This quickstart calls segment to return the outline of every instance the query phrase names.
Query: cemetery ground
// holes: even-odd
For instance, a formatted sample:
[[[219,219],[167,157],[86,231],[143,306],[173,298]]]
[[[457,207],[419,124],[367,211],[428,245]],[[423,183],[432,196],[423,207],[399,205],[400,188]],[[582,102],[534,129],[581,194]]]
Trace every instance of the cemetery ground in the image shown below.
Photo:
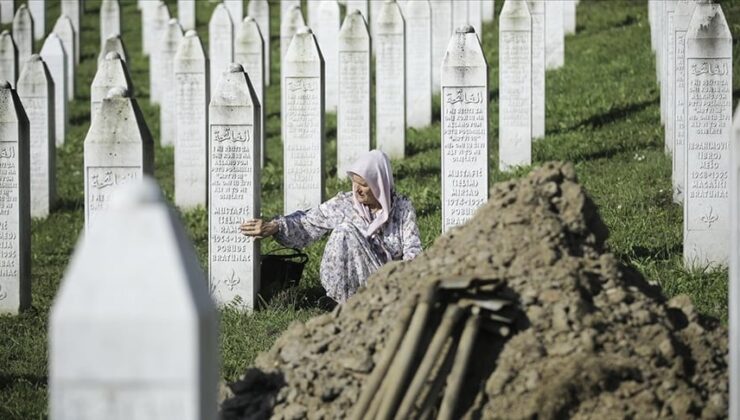
[[[660,285],[667,296],[687,293],[701,312],[727,321],[727,269],[707,268],[688,271],[682,267],[682,208],[671,200],[671,161],[665,154],[659,111],[659,90],[655,80],[655,62],[650,50],[647,4],[643,1],[584,1],[579,4],[577,35],[567,37],[565,67],[547,73],[547,136],[534,144],[533,157],[536,166],[548,160],[573,161],[580,180],[593,198],[610,231],[609,245],[623,262],[642,272],[646,278]],[[49,310],[83,225],[83,143],[90,121],[89,87],[95,72],[99,46],[98,31],[100,2],[88,0],[82,22],[81,63],[76,72],[77,96],[70,109],[70,124],[65,145],[58,150],[57,175],[59,201],[53,213],[45,220],[34,220],[32,227],[33,307],[16,317],[0,317],[0,418],[44,418],[47,411],[47,329]],[[261,309],[247,315],[226,307],[220,316],[222,377],[233,381],[293,320],[305,320],[326,310],[319,302],[322,293],[317,276],[324,241],[307,248],[310,258],[300,285],[265,302]],[[407,129],[406,159],[393,162],[398,191],[413,199],[425,247],[440,235],[440,155],[439,98],[434,99],[435,122],[423,130]],[[267,161],[262,180],[262,208],[266,218],[282,210],[282,162],[279,107],[279,7],[271,7],[272,82],[267,91]],[[148,60],[141,54],[140,17],[133,1],[122,1],[122,25],[136,96],[153,136],[158,139],[159,109],[148,103]],[[496,168],[498,121],[498,24],[485,24],[483,42],[490,69],[490,133],[491,167]],[[327,198],[350,188],[349,182],[336,179],[336,118],[327,115]],[[204,267],[207,259],[207,213],[203,208],[182,215]],[[157,140],[154,172],[168,200],[173,198],[173,149],[159,147]],[[721,2],[735,40],[740,39],[740,2]],[[216,2],[197,1],[197,27],[207,46],[207,23]],[[525,174],[531,168],[522,168],[512,173],[491,172],[492,183]],[[740,66],[736,40],[734,98],[740,97]],[[59,14],[59,2],[47,2],[47,29]],[[262,241],[263,252],[278,247],[273,240]],[[167,1],[174,16],[177,1]]]

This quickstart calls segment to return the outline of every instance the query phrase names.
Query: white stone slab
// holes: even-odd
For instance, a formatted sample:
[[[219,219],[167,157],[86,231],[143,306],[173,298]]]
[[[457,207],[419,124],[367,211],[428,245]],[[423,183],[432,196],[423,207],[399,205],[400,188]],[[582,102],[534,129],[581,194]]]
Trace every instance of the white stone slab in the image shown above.
[[[0,82],[8,80],[11,84],[11,86],[15,86],[18,76],[18,54],[16,46],[10,31],[4,30],[0,34]]]
[[[479,39],[482,39],[482,24],[483,20],[481,0],[468,0],[468,23],[474,28],[476,33],[479,37]]]
[[[177,16],[180,23],[184,31],[195,29],[196,21],[196,15],[195,0],[178,0],[177,5]]]
[[[100,229],[88,233],[78,243],[51,310],[49,333],[50,420],[122,420],[126,419],[189,420],[217,418],[218,344],[217,313],[208,294],[206,279],[193,246],[181,222],[165,202],[154,181],[148,179],[144,185],[131,186],[128,190],[116,191],[116,202],[101,222]]]
[[[281,64],[280,68],[281,74],[281,82],[284,78],[284,70],[285,66],[283,62],[285,54],[297,30],[305,25],[304,17],[299,6],[293,6],[287,10],[287,12],[281,14],[282,19],[280,29],[280,42]],[[285,85],[281,83],[281,132],[281,137],[285,139],[285,127],[286,127],[284,106],[285,102]],[[281,8],[284,7],[285,2],[281,2]]]
[[[126,64],[117,53],[111,52],[106,58],[98,67],[90,89],[91,113],[91,119],[94,119],[99,113],[102,106],[103,100],[107,97],[110,90],[116,87],[124,87],[131,97],[135,97],[134,87],[129,73]]]
[[[370,150],[371,128],[371,103],[370,99],[371,79],[371,42],[369,32],[365,21],[359,9],[355,9],[345,17],[339,36],[339,72],[338,76],[339,84],[339,98],[337,114],[337,177],[346,178],[347,169],[363,154]]]
[[[318,29],[319,10],[321,6],[322,0],[306,0],[307,19],[306,20],[307,25],[311,27],[315,27]]]
[[[406,24],[406,114],[406,127],[421,128],[431,125],[432,120],[432,17],[429,1],[425,0],[409,1],[405,7],[404,17]]]
[[[532,21],[526,0],[507,0],[504,4],[499,21],[499,170],[506,171],[522,165],[531,165],[532,133]]]
[[[224,0],[223,3],[229,11],[229,14],[233,23],[241,22],[244,16],[243,9],[243,0]]]
[[[563,1],[546,1],[546,69],[556,69],[564,66],[564,20]]]
[[[75,64],[79,64],[80,60],[80,53],[79,49],[80,43],[80,36],[79,32],[81,27],[80,23],[82,10],[81,9],[80,0],[61,0],[61,11],[62,15],[66,15],[71,21],[74,32],[74,43],[75,47],[74,56],[74,60]]]
[[[171,93],[176,92],[176,80],[174,70],[174,60],[179,45],[183,37],[183,32],[181,27],[176,19],[171,19],[168,24],[167,28],[160,51],[160,58],[162,65],[162,70],[161,79],[162,83],[161,90],[169,94],[162,94],[160,102],[160,142],[162,146],[174,146],[176,141],[177,134],[176,99],[176,95]]]
[[[336,0],[320,0],[319,4],[317,17],[318,23],[314,32],[318,42],[323,57],[325,61],[325,90],[325,106],[326,112],[336,113],[338,100],[338,40],[340,25],[340,10],[339,5]]]
[[[684,201],[684,262],[687,267],[703,267],[709,265],[726,265],[728,261],[729,244],[729,193],[728,189],[730,162],[730,143],[732,120],[732,37],[720,5],[698,4],[688,27],[686,42],[687,94],[687,108],[686,193]]]
[[[29,10],[25,4],[22,4],[17,10],[13,20],[12,29],[13,39],[16,45],[18,52],[18,72],[22,71],[23,67],[28,59],[33,53],[33,20]]]
[[[383,4],[377,23],[375,74],[376,78],[376,128],[375,132],[376,148],[384,152],[392,159],[404,158],[405,152],[406,99],[405,66],[405,24],[400,10],[395,1],[388,1]]]
[[[0,185],[0,193],[2,208],[0,212],[0,245],[2,249],[0,253],[0,314],[15,314],[31,305],[31,239],[30,194],[29,123],[20,100],[7,81],[2,81],[0,85],[0,165],[3,169],[3,176]]]
[[[265,128],[265,83],[264,62],[265,58],[264,43],[264,39],[262,35],[258,24],[256,20],[249,16],[240,23],[235,38],[235,42],[234,61],[242,65],[243,69],[247,74],[257,96],[257,99],[260,105],[260,127]],[[265,156],[265,136],[264,129],[260,129],[260,165],[264,168]]]
[[[142,22],[141,29],[142,51],[143,55],[147,56],[150,54],[151,44],[153,41],[153,36],[152,34],[154,26],[153,20],[156,15],[156,10],[159,5],[159,0],[147,0],[141,3],[141,14]]]
[[[30,207],[31,217],[42,218],[48,216],[56,198],[55,153],[54,108],[54,88],[51,76],[45,64],[38,55],[34,54],[30,57],[19,78],[17,91],[29,121],[30,151]]]
[[[377,34],[377,23],[379,19],[381,11],[384,1],[367,0],[369,1],[369,15],[370,13],[369,28],[372,42],[371,44],[373,55],[374,56],[376,52],[377,43],[375,42]]]
[[[300,0],[282,0],[278,3],[280,3],[280,21],[282,22],[287,14],[289,14],[291,8],[295,6],[299,6],[300,8],[301,2]]]
[[[299,210],[306,210],[319,206],[324,200],[324,145],[325,141],[324,108],[324,62],[316,40],[310,28],[304,26],[298,30],[289,47],[283,62],[285,66],[282,84],[285,88],[284,114],[284,174],[284,215]]]
[[[495,0],[481,0],[482,16],[482,21],[486,23],[495,22]]]
[[[729,285],[729,341],[729,419],[736,419],[740,417],[740,222],[740,106],[735,111],[733,130],[733,138],[731,142],[730,199],[731,210],[730,214],[731,226],[731,238],[728,287]]]
[[[263,39],[265,56],[264,64],[265,86],[270,86],[271,63],[270,59],[271,55],[270,42],[270,19],[269,4],[267,0],[251,0],[248,4],[248,15],[254,18],[258,25]],[[264,101],[262,101],[262,108],[263,114],[265,109]]]
[[[152,11],[153,15],[150,21],[152,25],[150,32],[152,39],[149,45],[149,64],[150,86],[149,99],[150,103],[160,104],[163,96],[167,93],[163,89],[165,83],[163,79],[165,78],[163,58],[161,51],[167,31],[168,26],[171,18],[168,7],[165,2],[160,0],[156,8]]]
[[[54,83],[55,134],[56,147],[64,145],[68,118],[67,117],[67,82],[68,62],[62,41],[53,31],[46,39],[41,50],[40,55],[47,66]]]
[[[45,18],[46,14],[45,11],[46,3],[45,5],[46,0],[28,0],[28,6],[31,13],[34,24],[34,40],[40,40],[44,39],[45,33]]]
[[[656,78],[659,85],[662,83],[662,48],[661,48],[663,36],[663,29],[662,25],[663,21],[662,16],[664,15],[665,5],[664,1],[657,1],[655,8],[655,42],[656,64]],[[661,123],[663,122],[662,107],[661,103]]]
[[[176,83],[176,121],[177,133],[175,145],[175,204],[184,209],[188,209],[206,205],[207,191],[207,131],[209,91],[208,74],[208,63],[200,39],[194,30],[186,33],[179,45],[174,61],[174,71]]]
[[[672,61],[671,52],[671,39],[673,35],[670,26],[672,21],[675,8],[675,1],[670,1],[663,4],[663,14],[660,51],[661,59],[661,72],[660,99],[661,123],[665,125],[664,136],[664,152],[670,155],[672,152],[672,143],[667,142],[667,132],[670,128],[672,136],[672,127],[668,127],[668,120],[670,117],[668,114],[668,105],[671,101],[668,90],[671,82],[669,73]]]
[[[544,0],[530,0],[528,3],[532,20],[532,132],[532,137],[536,139],[544,137],[546,132],[546,26],[546,6]]]
[[[8,24],[12,23],[12,21],[14,14],[14,0],[0,0],[0,24]]]
[[[489,154],[488,149],[488,66],[479,40],[471,26],[465,26],[456,30],[449,43],[442,68],[441,81],[442,85],[441,108],[442,167],[442,231],[444,232],[469,220],[477,208],[487,201],[488,193]]]
[[[107,39],[104,44],[98,57],[98,64],[105,59],[109,52],[117,52],[123,61],[127,61],[128,55],[123,41],[120,36],[112,36]]]
[[[103,46],[107,39],[111,36],[116,36],[121,35],[121,29],[120,6],[118,0],[103,0],[103,1],[100,7],[100,25],[101,47]]]
[[[452,14],[453,0],[434,0],[430,2],[432,14],[432,22],[433,26],[432,35],[432,90],[434,95],[440,93],[440,70],[448,44],[453,32],[452,19]]]
[[[564,30],[565,34],[576,34],[576,26],[577,4],[576,0],[563,0],[564,24]]]
[[[674,41],[673,52],[674,62],[673,69],[675,85],[673,89],[674,95],[674,103],[671,112],[673,116],[674,137],[673,141],[672,172],[673,195],[674,202],[683,203],[685,187],[685,180],[686,152],[685,143],[687,131],[686,98],[686,34],[688,26],[695,9],[696,1],[682,1],[677,4],[674,14]]]
[[[348,15],[354,10],[359,10],[363,16],[366,22],[369,21],[369,17],[368,0],[346,0],[346,15]]]
[[[209,268],[208,276],[211,293],[215,301],[221,305],[235,304],[242,309],[255,309],[260,287],[260,242],[239,233],[239,225],[249,219],[260,217],[260,147],[262,114],[257,96],[241,64],[232,64],[220,80],[209,107],[209,196],[208,200],[209,220],[208,242]],[[257,40],[257,44],[261,46],[261,40]]]
[[[231,19],[228,9],[222,3],[215,8],[211,16],[209,23],[209,53],[210,73],[212,76],[210,79],[210,91],[212,96],[215,93],[216,87],[222,73],[228,71],[230,65],[233,61],[234,35],[234,24]]]
[[[453,24],[453,36],[455,30],[463,26],[468,25],[469,20],[469,5],[467,0],[457,1],[453,0],[452,4],[453,4],[452,18]]]
[[[66,15],[61,15],[56,22],[53,31],[59,38],[62,42],[67,60],[67,91],[67,98],[70,102],[74,99],[75,91],[75,81],[76,63],[74,58],[76,54],[77,48],[76,40],[73,23]]]

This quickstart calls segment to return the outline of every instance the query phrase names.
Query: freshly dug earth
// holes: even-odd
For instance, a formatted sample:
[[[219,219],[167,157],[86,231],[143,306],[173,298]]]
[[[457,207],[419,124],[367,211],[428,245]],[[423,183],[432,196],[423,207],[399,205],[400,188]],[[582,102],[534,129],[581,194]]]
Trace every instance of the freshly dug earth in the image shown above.
[[[494,185],[489,200],[469,223],[440,237],[431,248],[411,262],[389,264],[369,279],[367,287],[335,311],[291,326],[266,353],[260,355],[241,380],[229,385],[233,394],[221,404],[224,419],[287,418],[345,418],[350,413],[367,378],[378,361],[403,304],[410,295],[421,293],[430,282],[463,276],[501,280],[514,295],[520,310],[514,332],[481,380],[468,380],[468,402],[457,415],[466,418],[724,418],[728,409],[727,330],[716,321],[696,313],[688,297],[680,296],[667,301],[635,271],[623,266],[604,247],[608,233],[593,204],[578,182],[571,164],[549,163],[522,179]],[[480,351],[473,357],[486,361],[497,356]]]

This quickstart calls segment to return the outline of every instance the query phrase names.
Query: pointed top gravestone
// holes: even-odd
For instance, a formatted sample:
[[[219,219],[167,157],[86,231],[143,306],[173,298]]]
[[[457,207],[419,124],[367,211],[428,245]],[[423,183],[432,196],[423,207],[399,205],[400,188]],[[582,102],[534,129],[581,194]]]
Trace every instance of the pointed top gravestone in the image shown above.
[[[169,21],[162,45],[160,49],[162,68],[162,95],[160,107],[160,141],[162,146],[172,146],[175,144],[177,131],[175,109],[176,111],[176,95],[174,94],[177,85],[174,75],[174,60],[179,44],[183,37],[183,32],[178,20],[173,18]]]
[[[295,5],[286,10],[286,14],[281,14],[280,37],[280,46],[281,60],[285,55],[292,39],[298,28],[306,25],[303,16],[301,9],[299,5]],[[281,2],[281,7],[283,7],[287,2]]]
[[[103,101],[113,87],[124,87],[129,93],[131,97],[134,97],[134,87],[125,62],[121,58],[119,54],[115,52],[110,52],[104,61],[100,63],[96,72],[90,89],[91,107],[91,119],[94,119],[99,113]]]
[[[18,76],[18,69],[19,65],[18,60],[18,52],[12,36],[9,31],[3,30],[0,34],[0,81],[7,81],[11,83],[11,86],[15,86]]]
[[[406,4],[404,17],[406,22],[406,49],[408,53],[406,59],[406,105],[407,113],[406,122],[408,127],[419,128],[425,127],[431,124],[432,113],[432,18],[430,6],[427,0],[413,1]]]
[[[46,14],[45,11],[46,1],[29,1],[29,9],[31,13],[34,25],[34,40],[42,40],[46,32],[45,19]]]
[[[51,310],[49,332],[49,370],[50,418],[83,420],[104,419],[124,419],[192,420],[217,418],[218,342],[217,312],[209,296],[203,272],[198,263],[198,257],[181,222],[166,202],[154,181],[147,179],[142,183],[116,191],[110,211],[102,217],[100,228],[88,233],[79,240]]]
[[[67,124],[67,70],[68,60],[61,40],[55,33],[51,33],[46,39],[41,50],[40,55],[47,66],[53,81],[54,85],[55,134],[56,146],[59,147],[64,144]]]
[[[403,158],[405,151],[406,102],[405,63],[405,24],[400,9],[395,1],[386,1],[380,10],[377,21],[375,42],[376,48],[376,62],[375,66],[376,82],[376,147],[387,154],[392,159]]]
[[[453,33],[452,18],[452,0],[437,0],[430,2],[432,14],[432,22],[433,26],[432,35],[432,90],[434,94],[440,93],[440,71],[449,40]]]
[[[55,155],[54,104],[54,87],[51,76],[45,64],[38,55],[34,54],[29,58],[19,78],[17,91],[29,120],[30,136],[30,179],[31,201],[30,206],[31,216],[42,218],[48,216],[56,198]]]
[[[108,38],[112,36],[117,36],[121,35],[121,29],[120,6],[118,0],[103,0],[103,1],[100,7],[100,27],[101,47],[103,46]]]
[[[13,36],[18,52],[18,72],[22,71],[23,66],[26,62],[33,52],[33,29],[34,23],[30,12],[26,5],[22,4],[17,10],[13,21],[12,28]]]
[[[128,55],[125,46],[121,37],[119,36],[111,36],[106,40],[102,49],[98,57],[98,64],[105,59],[109,52],[117,52],[123,61],[127,61]]]
[[[270,86],[270,59],[271,55],[270,42],[270,21],[269,10],[270,6],[267,0],[251,0],[248,4],[248,15],[254,18],[258,25],[263,38],[265,55],[264,64],[265,86]],[[264,105],[261,110],[264,112]]]
[[[265,154],[264,155],[265,137],[264,130],[265,98],[265,82],[264,65],[265,55],[263,38],[257,21],[248,15],[241,23],[235,37],[235,42],[234,61],[242,65],[251,82],[260,105],[260,119],[262,130],[260,130],[260,167],[264,166]]]
[[[210,89],[212,95],[214,93],[221,74],[227,71],[229,66],[233,61],[234,29],[234,25],[227,9],[222,3],[215,8],[209,22],[209,50],[210,72],[211,76],[210,83]]]
[[[78,48],[76,42],[75,32],[73,24],[70,18],[65,15],[61,15],[58,19],[53,29],[53,31],[59,38],[62,42],[67,60],[67,99],[71,101],[74,99],[75,91],[75,79],[76,65],[74,57]]]
[[[79,49],[80,43],[80,31],[81,27],[80,23],[81,19],[81,7],[80,0],[61,0],[61,15],[69,17],[74,33],[74,44],[76,49],[74,51],[74,64],[80,64],[80,53]]]
[[[0,180],[0,193],[3,198],[3,210],[0,214],[0,246],[3,251],[0,255],[0,314],[16,314],[21,310],[30,307],[31,299],[31,239],[29,162],[29,122],[20,100],[8,81],[0,81],[0,164],[3,169],[3,176]]]
[[[347,17],[353,10],[359,10],[366,22],[369,21],[370,16],[369,15],[368,4],[368,0],[346,0],[346,13]]]
[[[195,0],[177,0],[177,7],[178,15],[177,17],[184,30],[188,30],[195,29],[196,23],[196,15]]]

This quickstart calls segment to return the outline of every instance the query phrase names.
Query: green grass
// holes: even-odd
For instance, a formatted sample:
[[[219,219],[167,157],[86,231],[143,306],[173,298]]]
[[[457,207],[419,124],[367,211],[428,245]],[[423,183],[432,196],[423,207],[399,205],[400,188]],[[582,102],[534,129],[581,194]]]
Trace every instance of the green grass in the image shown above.
[[[670,160],[663,152],[663,131],[659,122],[659,91],[654,79],[654,59],[650,51],[646,1],[582,1],[578,10],[578,35],[566,38],[566,66],[547,75],[547,137],[534,145],[535,166],[547,160],[574,161],[579,177],[600,208],[600,212],[611,232],[609,244],[616,254],[662,288],[667,296],[688,292],[703,313],[727,320],[727,269],[686,271],[682,265],[682,210],[671,201]],[[0,317],[0,419],[44,419],[47,414],[47,323],[50,306],[83,224],[82,147],[89,125],[89,87],[95,72],[98,49],[99,0],[87,0],[82,33],[82,62],[77,71],[77,100],[70,106],[71,123],[64,147],[59,150],[58,167],[59,204],[51,216],[44,220],[34,220],[32,227],[33,308],[15,317]],[[248,315],[225,309],[221,317],[222,377],[235,379],[292,321],[306,319],[323,311],[318,304],[318,266],[324,242],[308,247],[310,258],[301,285],[274,298],[265,309]],[[393,163],[399,191],[411,198],[416,206],[423,243],[428,246],[440,235],[440,197],[439,98],[435,98],[435,124],[423,130],[407,130],[407,158]],[[272,84],[267,91],[267,165],[263,173],[263,215],[277,215],[282,207],[279,102],[279,7],[272,5]],[[140,20],[133,0],[122,0],[124,39],[130,55],[129,64],[138,100],[152,134],[159,137],[159,109],[148,103],[148,61],[141,55]],[[498,25],[489,24],[484,27],[484,47],[490,67],[490,88],[494,99],[490,102],[491,168],[497,167]],[[331,114],[327,118],[327,198],[350,186],[335,179],[336,119]],[[183,219],[205,267],[207,247],[206,212],[201,209],[183,214]],[[156,146],[156,176],[170,201],[173,195],[173,150]],[[197,25],[207,51],[207,20],[216,2],[198,0]],[[740,39],[740,2],[722,2],[735,39]],[[58,2],[47,2],[47,28],[51,28],[59,12]],[[493,182],[525,174],[525,168],[511,173],[491,172]],[[735,54],[735,97],[740,96],[740,54]],[[271,241],[263,241],[263,250],[277,246]],[[168,0],[172,13],[176,11],[176,0]]]

